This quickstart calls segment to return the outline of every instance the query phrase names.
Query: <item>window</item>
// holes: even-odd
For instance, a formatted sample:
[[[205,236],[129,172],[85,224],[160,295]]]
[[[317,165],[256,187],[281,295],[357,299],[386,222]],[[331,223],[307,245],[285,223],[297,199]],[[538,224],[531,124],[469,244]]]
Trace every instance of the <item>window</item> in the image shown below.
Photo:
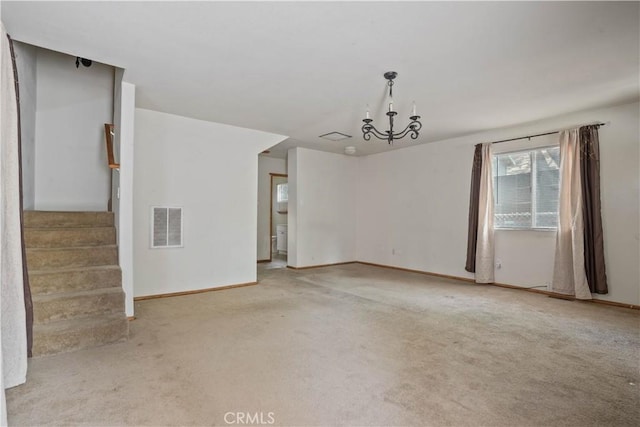
[[[524,151],[497,154],[493,156],[493,175],[495,211],[495,228],[515,228],[520,229],[541,228],[556,229],[558,219],[559,167],[559,147],[553,146]]]
[[[279,203],[288,202],[288,185],[289,184],[286,183],[282,184],[278,184],[277,187],[277,202]]]

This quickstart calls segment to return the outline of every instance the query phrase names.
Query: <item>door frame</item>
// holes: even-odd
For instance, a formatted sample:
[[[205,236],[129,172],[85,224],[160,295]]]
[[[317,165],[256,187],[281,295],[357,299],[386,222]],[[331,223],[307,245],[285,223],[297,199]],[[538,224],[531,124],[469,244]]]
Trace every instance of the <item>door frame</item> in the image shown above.
[[[269,228],[270,232],[269,237],[269,262],[271,262],[273,257],[271,237],[273,236],[275,231],[273,225],[273,209],[274,177],[284,177],[288,178],[288,174],[276,173],[269,173],[270,177],[270,193],[269,216]],[[287,221],[288,224],[288,218]]]

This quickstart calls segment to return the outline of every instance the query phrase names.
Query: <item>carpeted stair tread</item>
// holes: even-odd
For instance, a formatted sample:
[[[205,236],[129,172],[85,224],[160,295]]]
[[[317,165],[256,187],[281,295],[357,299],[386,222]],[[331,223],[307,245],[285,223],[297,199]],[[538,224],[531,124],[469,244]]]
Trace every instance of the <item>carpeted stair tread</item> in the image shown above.
[[[33,334],[34,334],[33,349],[34,356],[48,355],[77,350],[127,340],[129,328],[127,319],[122,313],[115,314],[96,316],[85,318],[64,320],[43,324],[34,325]]]
[[[24,211],[24,222],[25,228],[41,228],[45,227],[49,228],[84,227],[109,227],[114,226],[114,214],[111,212],[71,212],[49,211]]]
[[[114,227],[84,227],[50,228],[46,227],[44,228],[25,228],[25,244],[27,248],[50,248],[81,247],[107,245],[116,245],[116,235]]]
[[[87,246],[68,248],[26,248],[28,271],[36,270],[55,269],[64,269],[77,267],[107,265],[118,265],[117,245],[103,245],[101,246]]]
[[[90,316],[119,313],[124,316],[124,293],[121,288],[112,287],[112,288],[97,289],[73,292],[38,295],[32,297],[34,309],[34,324],[40,324],[59,321],[74,318],[82,318]]]
[[[117,294],[122,293],[122,288],[113,287],[111,288],[103,288],[87,290],[76,291],[68,292],[61,292],[49,294],[43,294],[33,295],[32,298],[34,302],[44,302],[56,300],[62,298],[82,297],[87,296],[91,296],[105,294]]]
[[[107,265],[105,266],[95,266],[48,270],[33,270],[29,271],[29,278],[32,294],[37,295],[54,293],[59,292],[70,292],[103,288],[117,287],[121,289],[121,270],[119,266],[115,265]]]

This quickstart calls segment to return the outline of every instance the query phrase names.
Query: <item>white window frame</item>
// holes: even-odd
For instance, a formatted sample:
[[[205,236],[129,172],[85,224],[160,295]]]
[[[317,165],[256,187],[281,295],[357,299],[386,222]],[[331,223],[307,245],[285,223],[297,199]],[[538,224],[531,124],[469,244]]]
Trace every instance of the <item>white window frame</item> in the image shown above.
[[[535,178],[537,175],[537,161],[531,161],[531,213],[532,224],[535,221],[537,209],[536,201],[537,197],[537,181]],[[492,162],[499,156],[511,154],[529,153],[546,149],[559,147],[559,144],[555,143],[531,147],[529,148],[520,148],[512,150],[495,152],[492,155]],[[532,231],[536,231],[557,232],[557,226],[553,227],[545,227],[533,226],[527,227],[505,226],[500,226],[494,225],[494,229],[499,230]],[[496,192],[494,188],[494,224],[495,222],[495,202]]]

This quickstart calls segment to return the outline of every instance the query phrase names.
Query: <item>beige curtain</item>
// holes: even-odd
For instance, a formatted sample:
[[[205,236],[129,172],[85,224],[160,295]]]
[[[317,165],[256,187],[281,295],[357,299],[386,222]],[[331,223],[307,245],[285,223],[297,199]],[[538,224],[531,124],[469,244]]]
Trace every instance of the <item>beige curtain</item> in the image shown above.
[[[476,283],[494,283],[494,213],[492,163],[492,143],[486,143],[482,145],[482,164],[480,176],[480,185],[478,213],[478,226],[476,247],[475,276]]]
[[[591,294],[587,283],[584,260],[584,243],[583,206],[581,181],[579,131],[577,128],[560,132],[560,178],[559,201],[559,216],[556,241],[556,247],[552,285],[552,291],[574,296],[578,299],[591,299]]]
[[[18,124],[18,116],[14,74],[8,37],[3,26],[0,22],[1,29],[0,34],[0,246],[0,370],[2,411],[0,422],[6,425],[6,409],[4,395],[4,389],[24,383],[26,379],[27,357],[26,316],[24,298],[20,214]]]

